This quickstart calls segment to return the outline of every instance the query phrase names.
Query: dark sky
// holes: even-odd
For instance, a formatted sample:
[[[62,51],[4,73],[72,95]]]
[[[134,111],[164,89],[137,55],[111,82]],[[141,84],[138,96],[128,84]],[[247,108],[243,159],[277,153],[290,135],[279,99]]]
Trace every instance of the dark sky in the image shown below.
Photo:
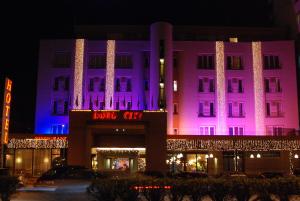
[[[14,81],[13,90],[13,95],[11,117],[11,132],[33,132],[37,69],[39,40],[45,38],[74,38],[73,30],[74,24],[138,24],[147,25],[156,21],[168,21],[174,24],[189,24],[207,26],[271,26],[270,14],[271,8],[267,0],[201,0],[179,1],[151,1],[131,0],[127,1],[121,0],[84,0],[80,1],[62,0],[47,0],[35,2],[32,6],[29,1],[14,1],[7,1],[6,6],[1,6],[3,10],[0,15],[1,23],[1,31],[4,36],[2,39],[0,48],[5,52],[1,54],[0,69],[0,103],[2,107],[3,86],[5,76],[10,77]]]

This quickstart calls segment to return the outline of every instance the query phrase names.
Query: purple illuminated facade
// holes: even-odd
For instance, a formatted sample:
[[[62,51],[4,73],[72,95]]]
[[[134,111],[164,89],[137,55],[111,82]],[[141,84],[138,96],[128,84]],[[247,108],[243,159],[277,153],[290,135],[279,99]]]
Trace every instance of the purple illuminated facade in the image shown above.
[[[35,133],[46,134],[68,134],[69,120],[68,112],[72,109],[93,110],[102,110],[109,108],[116,110],[162,110],[167,111],[167,135],[174,135],[283,135],[299,128],[298,115],[296,72],[294,42],[285,40],[260,41],[256,39],[238,42],[234,38],[231,43],[228,39],[204,41],[198,40],[179,40],[176,35],[178,29],[170,24],[161,22],[150,25],[148,40],[115,40],[113,86],[107,86],[106,68],[109,64],[107,53],[107,40],[82,39],[72,40],[42,40],[40,44],[38,81],[36,110]],[[112,96],[106,100],[106,93],[110,92]]]

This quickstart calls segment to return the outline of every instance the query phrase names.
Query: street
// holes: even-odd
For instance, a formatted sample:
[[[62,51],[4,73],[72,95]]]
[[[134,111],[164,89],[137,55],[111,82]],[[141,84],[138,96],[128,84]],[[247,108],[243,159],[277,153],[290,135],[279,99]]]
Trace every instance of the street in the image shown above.
[[[22,192],[18,192],[11,197],[11,201],[84,201],[82,200],[87,201],[89,197],[86,193],[81,192],[77,193],[72,192],[36,192],[24,191]]]

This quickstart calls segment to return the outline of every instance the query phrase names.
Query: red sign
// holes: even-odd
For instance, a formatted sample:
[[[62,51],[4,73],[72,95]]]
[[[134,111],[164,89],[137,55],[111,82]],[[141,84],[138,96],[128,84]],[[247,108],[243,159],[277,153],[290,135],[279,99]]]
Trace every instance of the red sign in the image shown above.
[[[6,78],[5,83],[4,97],[3,106],[2,123],[2,139],[1,137],[2,144],[7,144],[8,142],[9,124],[10,118],[9,120],[10,112],[11,94],[12,86],[12,82],[10,79]]]
[[[141,120],[143,116],[143,112],[137,111],[123,111],[119,112],[115,111],[94,111],[92,115],[92,119],[95,120],[131,120]]]

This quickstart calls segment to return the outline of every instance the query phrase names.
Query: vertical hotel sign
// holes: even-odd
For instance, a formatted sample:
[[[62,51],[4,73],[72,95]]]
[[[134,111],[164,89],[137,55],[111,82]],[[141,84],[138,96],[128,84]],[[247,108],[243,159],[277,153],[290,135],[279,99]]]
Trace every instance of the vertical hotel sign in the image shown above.
[[[10,107],[11,99],[12,81],[8,78],[6,78],[5,81],[4,97],[3,104],[2,125],[2,130],[1,143],[3,144],[7,144],[8,142],[9,124],[10,118],[9,120],[10,114]]]

